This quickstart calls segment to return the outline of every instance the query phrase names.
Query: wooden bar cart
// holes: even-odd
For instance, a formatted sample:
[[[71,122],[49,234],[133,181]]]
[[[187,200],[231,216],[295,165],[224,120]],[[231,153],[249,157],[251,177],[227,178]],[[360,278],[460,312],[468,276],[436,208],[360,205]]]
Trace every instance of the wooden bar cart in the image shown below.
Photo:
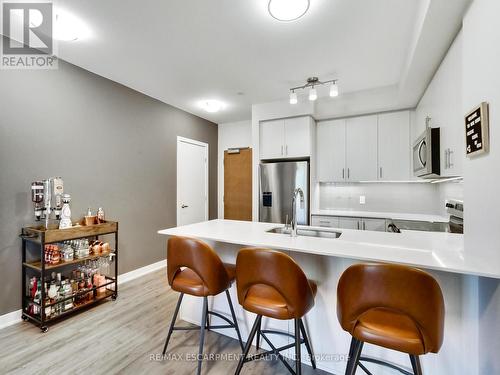
[[[24,227],[20,235],[22,242],[22,319],[37,324],[44,333],[48,331],[48,324],[67,316],[83,310],[110,297],[114,300],[118,297],[118,285],[117,281],[118,269],[118,222],[106,221],[102,223],[88,226],[78,225],[65,229],[38,227]],[[57,300],[57,302],[46,304],[46,296],[45,283],[49,280],[50,274],[56,270],[76,268],[83,263],[87,261],[109,256],[114,253],[114,275],[105,275],[105,283],[79,293],[74,293],[69,297]],[[97,254],[90,254],[86,257],[65,261],[61,260],[55,264],[48,264],[45,259],[45,245],[59,243],[66,241],[84,239],[96,240],[105,235],[114,236],[114,250],[111,246],[109,251]],[[73,307],[52,317],[46,317],[46,309],[71,299],[78,298],[82,295],[87,295],[91,292],[94,297],[90,300]],[[41,300],[37,304],[27,293],[28,273],[38,275],[41,285]],[[32,304],[39,306],[37,314],[30,313],[28,307]],[[36,250],[37,246],[39,250],[39,258]],[[29,255],[31,259],[27,260]]]

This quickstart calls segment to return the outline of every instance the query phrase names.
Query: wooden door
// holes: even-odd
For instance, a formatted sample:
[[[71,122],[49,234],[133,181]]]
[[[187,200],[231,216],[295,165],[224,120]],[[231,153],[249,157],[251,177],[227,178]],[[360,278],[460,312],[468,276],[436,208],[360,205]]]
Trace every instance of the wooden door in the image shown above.
[[[236,153],[225,151],[224,154],[224,219],[252,221],[252,149],[241,149]]]

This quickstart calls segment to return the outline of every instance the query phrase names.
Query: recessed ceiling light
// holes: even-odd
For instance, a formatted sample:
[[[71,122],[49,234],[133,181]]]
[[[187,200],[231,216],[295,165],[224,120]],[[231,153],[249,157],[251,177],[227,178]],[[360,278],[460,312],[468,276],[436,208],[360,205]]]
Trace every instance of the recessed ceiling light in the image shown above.
[[[310,2],[309,0],[269,0],[268,9],[269,12],[272,17],[280,21],[291,21],[296,20],[303,16],[307,12],[309,8]]]
[[[200,106],[206,111],[210,113],[215,113],[219,111],[224,108],[224,104],[221,102],[217,100],[204,100],[200,102]]]
[[[55,18],[54,31],[54,38],[61,41],[74,41],[78,39],[82,39],[88,37],[90,31],[86,24],[79,19],[73,15],[67,12],[61,11],[57,11]]]

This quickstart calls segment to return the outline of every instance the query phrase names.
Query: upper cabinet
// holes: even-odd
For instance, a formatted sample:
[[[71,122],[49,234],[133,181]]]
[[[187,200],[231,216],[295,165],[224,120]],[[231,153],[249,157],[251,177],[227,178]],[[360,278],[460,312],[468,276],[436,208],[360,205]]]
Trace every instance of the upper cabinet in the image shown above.
[[[319,122],[317,129],[317,181],[322,182],[348,182],[371,181],[406,181],[410,179],[410,118],[409,111],[398,112]]]
[[[320,122],[317,127],[317,180],[320,182],[340,182],[345,181],[346,173],[345,169],[346,145],[346,133],[345,120],[336,120]]]
[[[364,116],[362,117],[348,118],[346,121],[346,163],[347,177],[346,181],[350,182],[365,181],[370,181],[377,180],[377,116]]]
[[[260,123],[260,159],[266,160],[271,159],[310,157],[312,148],[312,139],[314,122],[312,118],[308,116],[295,118],[266,121]]]
[[[378,179],[382,181],[395,181],[402,180],[406,181],[410,179],[410,155],[411,151],[409,142],[410,138],[410,114],[408,110],[402,112],[398,112],[383,114],[379,114],[378,119]]]

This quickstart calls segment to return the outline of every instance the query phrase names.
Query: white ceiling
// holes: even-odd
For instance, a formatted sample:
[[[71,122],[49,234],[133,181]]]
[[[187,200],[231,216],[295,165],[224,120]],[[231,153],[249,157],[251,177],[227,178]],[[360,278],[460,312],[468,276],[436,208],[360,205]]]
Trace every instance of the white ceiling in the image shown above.
[[[400,105],[415,105],[458,30],[464,10],[471,0],[312,0],[309,12],[300,20],[288,23],[276,21],[267,12],[267,0],[147,0],[135,1],[113,0],[57,0],[56,5],[77,16],[88,25],[92,34],[86,39],[59,43],[59,55],[63,59],[167,103],[218,123],[251,118],[251,104],[287,99],[289,87],[302,84],[308,76],[316,75],[323,80],[338,78],[342,93],[348,97],[351,93],[367,92],[394,87],[402,99]],[[205,113],[198,105],[201,99],[218,99],[228,104],[224,111],[214,114]]]

